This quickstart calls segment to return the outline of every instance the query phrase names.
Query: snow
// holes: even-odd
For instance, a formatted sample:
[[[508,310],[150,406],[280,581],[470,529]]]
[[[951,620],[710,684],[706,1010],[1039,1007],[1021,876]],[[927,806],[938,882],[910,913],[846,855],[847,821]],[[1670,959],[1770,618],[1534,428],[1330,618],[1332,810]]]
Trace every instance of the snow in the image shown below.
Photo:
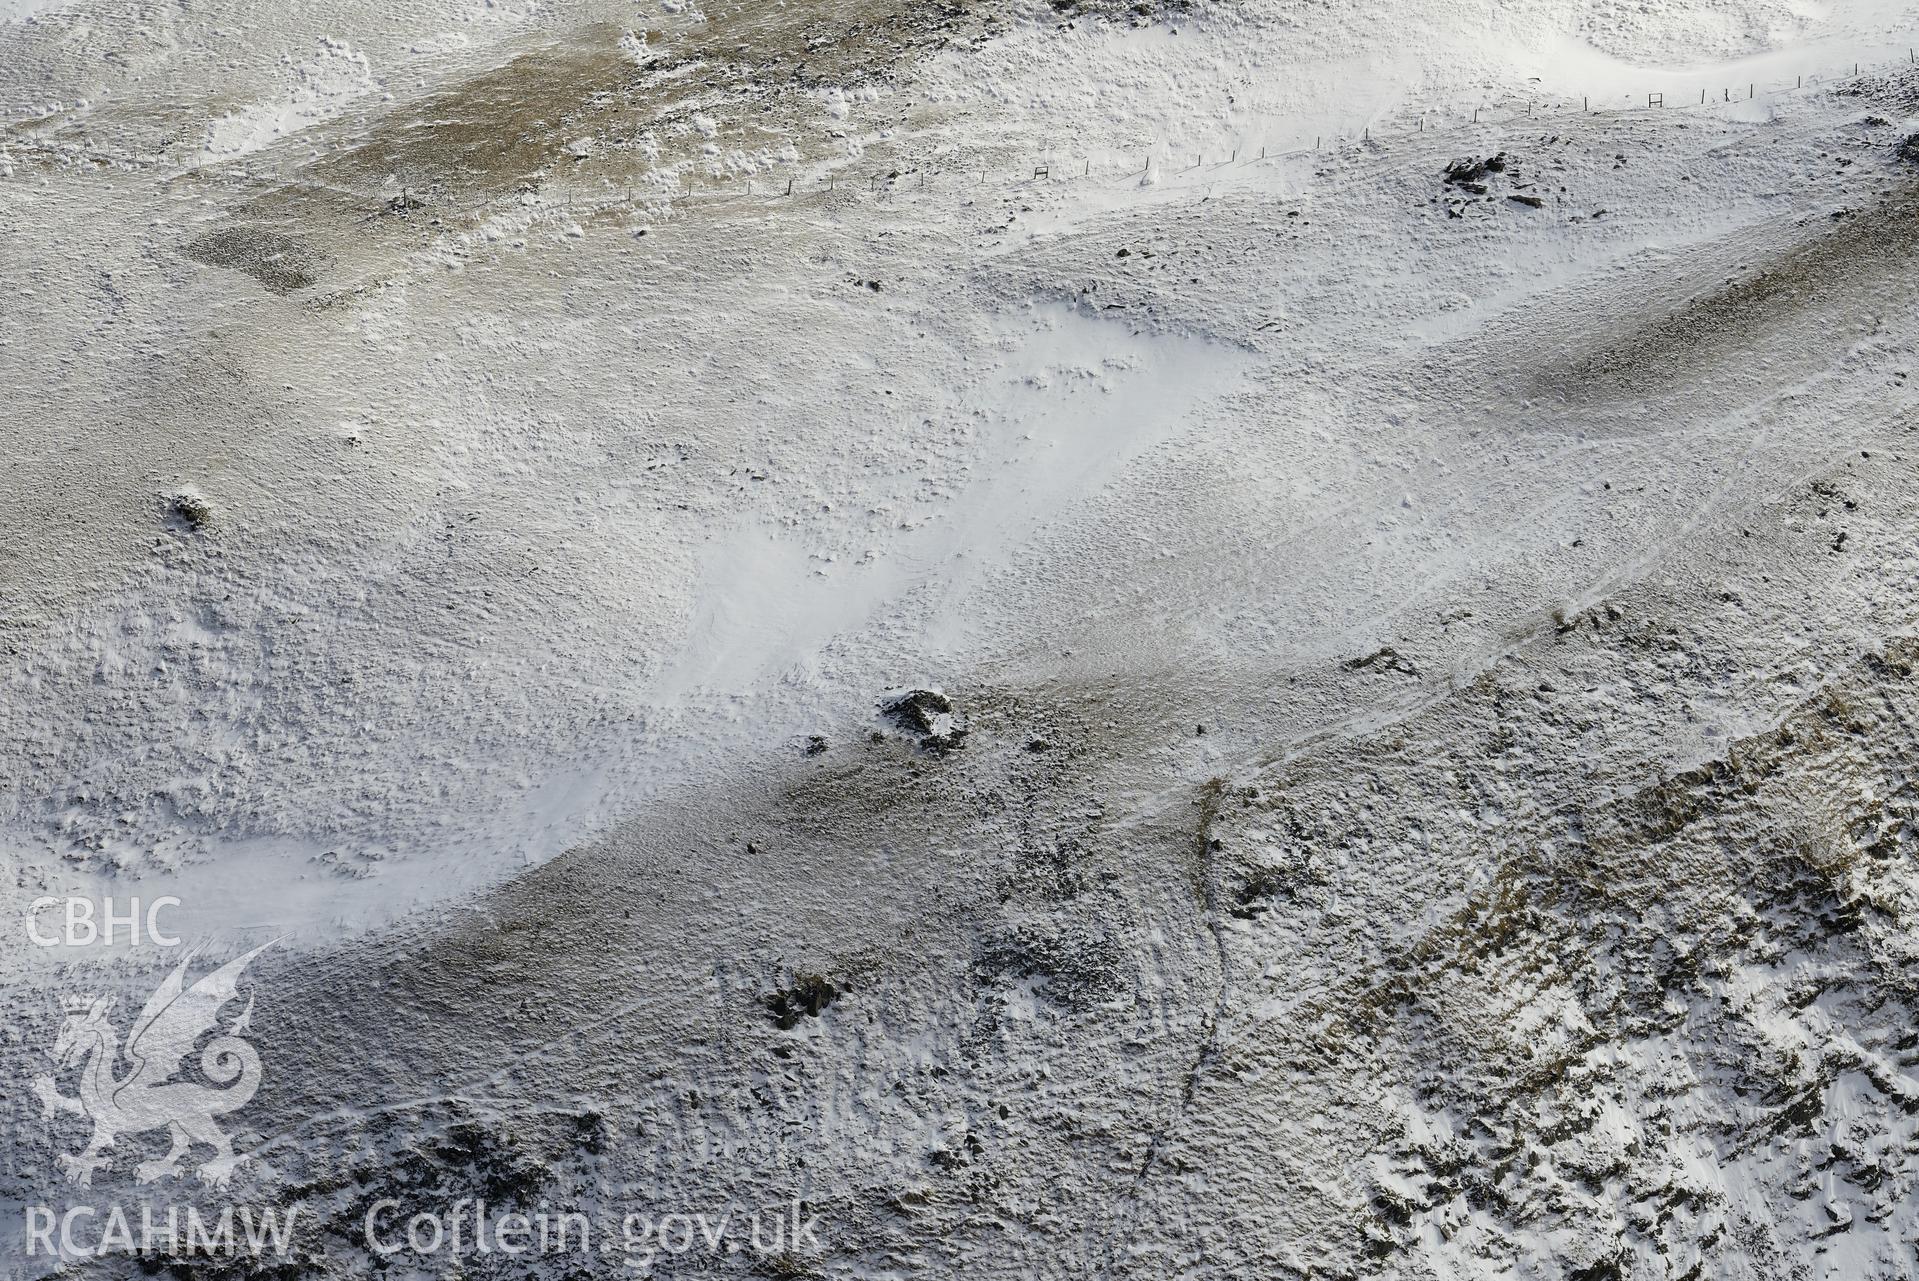
[[[251,103],[240,110],[218,118],[208,128],[206,142],[197,161],[202,164],[255,152],[281,138],[339,115],[356,97],[377,91],[379,86],[366,57],[344,41],[324,40],[312,60],[295,63],[290,56],[285,61],[288,86],[282,96],[272,101]]]
[[[0,422],[14,530],[0,572],[0,852],[13,905],[48,894],[176,895],[193,938],[284,947],[260,988],[275,1115],[257,1121],[266,1187],[376,1186],[463,1108],[530,1149],[575,1112],[615,1119],[605,1152],[552,1140],[553,1194],[606,1201],[620,1184],[706,1199],[799,1189],[835,1215],[834,1275],[1252,1275],[1360,1265],[1372,1276],[1542,1276],[1619,1259],[1622,1275],[1775,1276],[1787,1256],[1839,1275],[1903,1274],[1913,1066],[1899,1039],[1911,942],[1910,699],[1891,655],[1910,630],[1909,219],[1909,6],[1704,5],[1173,9],[1133,21],[1035,8],[845,20],[788,7],[193,7],[132,17],[73,3],[1,29],[0,287],[0,367],[26,413]],[[43,1008],[72,982],[139,987],[143,955],[46,956],[15,943],[8,1043],[23,1081],[42,1071]],[[878,715],[888,690],[943,689],[969,729],[965,747],[935,752]],[[49,1137],[23,1112],[3,1197],[50,1194]],[[825,974],[844,991],[794,1028],[769,1027],[768,993]],[[1451,159],[1505,153],[1480,194],[1442,178]]]

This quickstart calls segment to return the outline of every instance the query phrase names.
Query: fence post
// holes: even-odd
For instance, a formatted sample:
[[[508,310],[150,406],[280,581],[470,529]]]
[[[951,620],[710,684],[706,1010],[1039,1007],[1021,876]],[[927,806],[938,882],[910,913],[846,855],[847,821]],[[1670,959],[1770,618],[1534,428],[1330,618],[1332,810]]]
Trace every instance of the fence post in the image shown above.
[[[785,194],[790,197],[792,194],[793,178],[789,177],[789,181],[787,185]]]

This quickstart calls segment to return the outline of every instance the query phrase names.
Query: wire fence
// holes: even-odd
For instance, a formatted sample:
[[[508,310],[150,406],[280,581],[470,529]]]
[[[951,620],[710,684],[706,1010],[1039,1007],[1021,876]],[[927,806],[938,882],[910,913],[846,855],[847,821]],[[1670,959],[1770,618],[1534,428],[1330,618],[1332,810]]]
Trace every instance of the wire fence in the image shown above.
[[[1012,163],[963,161],[950,153],[915,159],[905,156],[863,174],[845,161],[777,174],[774,168],[729,172],[688,166],[660,182],[620,184],[605,179],[596,191],[558,191],[529,186],[513,193],[485,195],[469,203],[440,188],[403,186],[397,194],[373,194],[302,178],[291,184],[269,176],[255,179],[270,188],[302,187],[353,203],[374,202],[362,222],[393,216],[442,228],[484,229],[490,221],[516,215],[528,225],[556,217],[567,220],[569,232],[581,221],[621,212],[644,212],[650,219],[671,220],[682,205],[814,197],[893,198],[909,192],[1015,190],[1046,184],[1077,183],[1118,188],[1152,174],[1173,185],[1189,174],[1211,176],[1235,167],[1300,160],[1428,137],[1437,140],[1469,129],[1591,117],[1611,118],[1676,110],[1698,110],[1780,98],[1919,65],[1919,53],[1909,48],[1905,57],[1868,64],[1862,60],[1825,75],[1796,75],[1793,83],[1726,85],[1672,102],[1663,90],[1580,98],[1576,108],[1568,98],[1424,110],[1383,130],[1364,125],[1359,134],[1321,135],[1280,148],[1269,145],[1230,147],[1220,154],[1109,150],[1101,156],[1086,155],[1065,159],[1047,149]],[[63,164],[107,161],[85,148],[49,146]]]
[[[639,211],[665,221],[683,204],[763,200],[770,203],[806,197],[866,197],[884,200],[913,192],[1010,191],[1046,184],[1077,183],[1115,187],[1134,184],[1156,171],[1163,182],[1176,183],[1184,176],[1266,163],[1291,162],[1430,136],[1435,140],[1471,129],[1597,117],[1613,119],[1669,111],[1721,108],[1820,91],[1919,64],[1919,53],[1908,48],[1905,58],[1854,62],[1834,73],[1796,75],[1792,83],[1765,84],[1755,80],[1673,100],[1662,90],[1610,95],[1596,103],[1594,98],[1539,100],[1425,111],[1387,131],[1364,126],[1358,134],[1317,135],[1310,145],[1235,147],[1220,153],[1172,154],[1145,149],[1123,164],[1087,155],[1064,159],[1045,151],[1013,164],[962,162],[949,155],[914,160],[904,157],[863,173],[843,163],[775,176],[770,172],[683,172],[667,184],[623,186],[590,193],[528,191],[505,197],[493,196],[459,211],[405,189],[379,212],[481,223],[517,208],[533,219],[557,215],[574,223],[608,214]]]

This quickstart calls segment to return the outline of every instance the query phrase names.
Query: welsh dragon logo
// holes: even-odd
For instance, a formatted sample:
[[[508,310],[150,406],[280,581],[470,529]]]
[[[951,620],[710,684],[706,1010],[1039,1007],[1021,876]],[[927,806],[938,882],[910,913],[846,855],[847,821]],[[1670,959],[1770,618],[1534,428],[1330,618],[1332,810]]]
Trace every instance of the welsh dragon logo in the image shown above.
[[[249,1028],[253,996],[227,1029],[206,1042],[199,1055],[200,1070],[212,1086],[175,1078],[200,1038],[215,1027],[223,1007],[238,996],[237,983],[247,964],[270,943],[248,952],[184,987],[185,974],[199,949],[192,950],[149,998],[135,1022],[123,1052],[130,1068],[123,1077],[114,1075],[122,1054],[117,1034],[108,1021],[114,998],[64,998],[67,1015],[50,1055],[61,1068],[82,1062],[77,1098],[60,1095],[52,1075],[41,1075],[32,1084],[49,1118],[60,1112],[86,1116],[94,1123],[91,1137],[82,1152],[58,1156],[68,1181],[88,1187],[96,1170],[112,1161],[105,1153],[118,1137],[166,1127],[172,1143],[166,1155],[137,1163],[136,1181],[147,1183],[179,1174],[182,1161],[196,1144],[212,1147],[215,1154],[196,1168],[200,1180],[223,1188],[246,1157],[233,1152],[230,1138],[213,1119],[242,1108],[255,1094],[263,1074],[257,1051],[240,1036]]]

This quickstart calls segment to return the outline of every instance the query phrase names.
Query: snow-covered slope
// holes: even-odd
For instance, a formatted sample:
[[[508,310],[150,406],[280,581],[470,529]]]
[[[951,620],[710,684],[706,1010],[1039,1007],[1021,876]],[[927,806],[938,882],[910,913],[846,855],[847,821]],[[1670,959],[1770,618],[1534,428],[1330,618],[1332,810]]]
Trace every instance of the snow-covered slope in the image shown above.
[[[266,941],[252,1021],[267,1071],[236,1196],[306,1207],[305,1273],[367,1275],[360,1217],[376,1196],[621,1209],[807,1199],[826,1240],[782,1275],[1911,1276],[1910,795],[1912,221],[1919,94],[1901,6],[1720,6],[809,8],[730,8],[51,8],[0,26],[0,283],[9,531],[0,573],[0,823],[11,905],[62,894],[177,895],[186,932],[223,950]],[[46,1070],[59,993],[108,985],[137,1007],[172,956],[67,954],[9,939],[8,1068],[22,1082]],[[3,1200],[66,1197],[53,1156],[84,1134],[17,1093]],[[943,688],[967,735],[943,751],[879,703],[906,687]],[[94,1200],[169,1196],[103,1173]]]

